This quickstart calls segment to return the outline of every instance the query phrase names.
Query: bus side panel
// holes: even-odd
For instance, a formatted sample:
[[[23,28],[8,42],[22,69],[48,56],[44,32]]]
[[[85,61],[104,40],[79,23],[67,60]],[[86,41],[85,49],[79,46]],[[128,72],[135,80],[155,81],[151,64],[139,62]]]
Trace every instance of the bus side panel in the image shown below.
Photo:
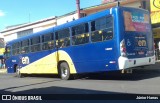
[[[72,59],[74,63],[75,67],[77,71],[77,73],[94,72],[111,71],[115,70],[119,70],[118,63],[118,58],[120,54],[120,50],[119,44],[120,46],[119,40],[120,36],[119,35],[119,23],[118,18],[117,18],[119,14],[116,12],[118,12],[117,9],[110,9],[112,10],[112,14],[114,19],[114,28],[113,26],[114,32],[113,39],[102,42],[91,43],[86,45],[84,45],[72,46],[69,51],[69,49],[66,49],[67,53],[68,52]]]
[[[117,70],[117,66],[116,53],[116,49],[114,43],[115,45],[115,39],[104,42],[93,43],[85,45],[78,46],[74,46],[69,49],[66,49],[67,53],[68,52],[72,59],[74,63],[75,67],[77,71],[77,73],[94,72],[109,71],[113,70]]]
[[[44,68],[42,71],[41,69],[40,71],[39,66],[45,67],[43,66],[48,67],[50,66],[52,69],[54,67],[52,66],[52,67],[49,65],[54,65],[58,62],[56,62],[53,60],[56,59],[56,55],[55,57],[52,53],[56,51],[54,50],[47,50],[45,51],[40,52],[25,54],[23,54],[11,57],[6,61],[8,73],[14,73],[15,71],[15,70],[14,66],[17,65],[21,68],[23,68],[24,70],[24,66],[26,70],[27,67],[29,69],[25,71],[24,73],[29,73],[27,72],[34,73],[32,70],[28,70],[31,69],[33,69],[33,71],[35,70],[35,74],[36,72],[36,71],[35,68],[36,69],[40,72],[38,73],[43,72],[41,73],[45,72],[45,69],[46,69],[47,72],[47,69],[50,69],[48,68]],[[46,61],[42,60],[45,58]],[[50,58],[50,60],[47,59]],[[55,62],[51,62],[52,61],[53,61]],[[33,66],[30,66],[31,65]]]

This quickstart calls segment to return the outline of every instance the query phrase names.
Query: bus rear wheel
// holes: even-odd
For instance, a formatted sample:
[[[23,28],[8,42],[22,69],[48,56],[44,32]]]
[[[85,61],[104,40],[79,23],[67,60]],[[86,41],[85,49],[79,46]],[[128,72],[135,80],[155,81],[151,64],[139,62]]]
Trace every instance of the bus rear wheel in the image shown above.
[[[67,63],[66,62],[62,62],[59,67],[60,71],[58,72],[60,72],[60,76],[62,80],[67,80],[71,79],[70,69]]]
[[[21,72],[20,74],[20,69],[17,65],[16,68],[16,76],[19,78],[23,77],[22,76]]]

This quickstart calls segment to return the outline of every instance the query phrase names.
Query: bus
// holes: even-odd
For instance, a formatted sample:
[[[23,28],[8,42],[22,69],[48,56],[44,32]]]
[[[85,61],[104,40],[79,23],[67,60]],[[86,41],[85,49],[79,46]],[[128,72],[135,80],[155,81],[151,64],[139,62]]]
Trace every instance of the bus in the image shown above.
[[[56,74],[60,75],[61,79],[66,80],[71,79],[75,74],[90,73],[94,73],[112,71],[121,71],[132,70],[133,68],[155,64],[155,59],[154,48],[153,37],[149,12],[140,8],[122,7],[117,6],[79,19],[58,26],[36,33],[31,34],[14,40],[7,43],[5,48],[6,52],[6,65],[8,73],[16,73],[19,78],[24,74]]]

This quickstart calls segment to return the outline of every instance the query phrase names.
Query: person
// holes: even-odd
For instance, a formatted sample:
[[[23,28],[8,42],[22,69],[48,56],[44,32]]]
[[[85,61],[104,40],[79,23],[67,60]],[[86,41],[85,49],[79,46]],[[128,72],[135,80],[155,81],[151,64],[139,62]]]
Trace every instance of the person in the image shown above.
[[[4,69],[5,69],[5,62],[3,58],[1,61],[1,68]]]

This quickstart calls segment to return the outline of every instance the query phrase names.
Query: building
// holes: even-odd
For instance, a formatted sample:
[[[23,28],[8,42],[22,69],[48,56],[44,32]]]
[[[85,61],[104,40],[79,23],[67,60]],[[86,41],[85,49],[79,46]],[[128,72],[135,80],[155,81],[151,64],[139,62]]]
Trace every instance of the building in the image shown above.
[[[23,36],[37,32],[51,27],[56,26],[56,20],[55,18],[57,17],[50,17],[52,18],[47,18],[43,20],[38,21],[31,23],[23,24],[9,27],[2,31],[1,32],[1,36],[4,37],[5,42],[7,42],[11,40],[16,39]]]
[[[160,0],[150,0],[151,10],[151,19],[153,30],[155,41],[156,45],[159,46],[157,45],[159,41],[160,43]]]
[[[102,4],[101,5],[91,6],[93,7],[84,8],[82,11],[82,13],[85,13],[86,15],[90,15],[90,14],[104,10],[115,6],[117,5],[117,2],[118,0],[106,0],[102,0]],[[120,0],[118,1],[120,1],[120,6],[132,7],[139,8],[143,8],[149,10],[149,7],[145,5],[149,5],[149,1],[147,0]]]
[[[151,20],[153,29],[154,39],[155,46],[157,59],[159,59],[160,61],[160,0],[150,0],[151,14]]]
[[[2,37],[4,37],[5,42],[7,42],[14,39],[27,35],[43,30],[54,26],[63,24],[67,22],[74,21],[72,20],[78,19],[78,13],[75,11],[58,17],[55,16],[53,17],[31,23],[23,24],[9,27],[4,30],[0,32]],[[117,0],[102,0],[102,4],[86,8],[80,9],[80,17],[83,17],[106,9],[109,8],[113,7],[117,5]],[[148,6],[145,6],[147,1],[148,0],[118,0],[120,1],[120,5],[122,6],[135,7],[140,8],[142,7],[147,9]]]

